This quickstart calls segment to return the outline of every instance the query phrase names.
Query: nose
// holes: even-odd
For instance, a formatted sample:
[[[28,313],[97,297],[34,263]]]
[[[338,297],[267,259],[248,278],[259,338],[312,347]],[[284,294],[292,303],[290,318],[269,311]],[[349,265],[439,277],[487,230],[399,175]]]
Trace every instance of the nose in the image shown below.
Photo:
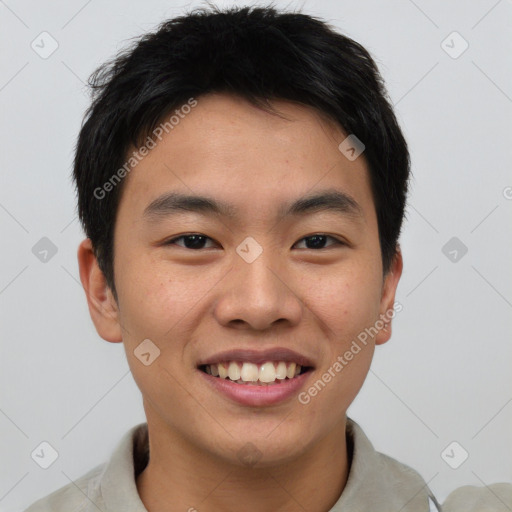
[[[228,279],[229,283],[218,300],[215,307],[215,316],[218,322],[224,326],[241,329],[250,329],[263,331],[273,328],[278,324],[291,326],[299,324],[304,308],[303,303],[293,279],[283,264],[280,265],[277,259],[264,250],[257,259],[249,263],[237,256]]]

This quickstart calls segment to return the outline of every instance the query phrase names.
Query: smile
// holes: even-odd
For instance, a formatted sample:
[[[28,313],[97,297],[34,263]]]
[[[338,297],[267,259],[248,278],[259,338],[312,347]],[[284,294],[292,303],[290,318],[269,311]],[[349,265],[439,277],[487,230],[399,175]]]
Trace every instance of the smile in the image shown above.
[[[294,362],[278,361],[268,361],[261,364],[255,364],[250,362],[230,361],[220,363],[199,366],[201,370],[209,375],[234,382],[238,384],[247,385],[267,386],[280,384],[286,380],[290,380],[308,371],[311,367],[302,366]]]

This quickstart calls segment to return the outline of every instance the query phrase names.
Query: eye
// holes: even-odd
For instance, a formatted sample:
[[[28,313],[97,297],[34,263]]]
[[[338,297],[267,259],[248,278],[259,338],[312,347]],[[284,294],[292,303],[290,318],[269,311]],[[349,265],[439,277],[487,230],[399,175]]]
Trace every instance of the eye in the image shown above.
[[[212,239],[202,234],[185,234],[167,241],[164,245],[177,245],[186,249],[199,250],[207,248],[205,245],[207,241],[215,242]],[[315,234],[302,238],[296,245],[304,242],[305,240],[306,245],[305,249],[315,249],[313,250],[328,248],[329,244],[326,248],[326,241],[329,239],[335,243],[331,245],[345,245],[342,241],[328,235],[322,234]],[[183,244],[176,242],[183,240]]]
[[[332,245],[345,245],[343,242],[331,236],[323,234],[315,234],[302,238],[298,243],[305,241],[307,246],[306,249],[324,249],[326,240],[329,239],[333,240],[336,243]]]
[[[177,245],[189,249],[197,250],[205,248],[205,242],[212,239],[204,235],[200,234],[186,234],[167,241],[164,245]],[[184,240],[184,245],[179,244],[175,243],[179,240]]]

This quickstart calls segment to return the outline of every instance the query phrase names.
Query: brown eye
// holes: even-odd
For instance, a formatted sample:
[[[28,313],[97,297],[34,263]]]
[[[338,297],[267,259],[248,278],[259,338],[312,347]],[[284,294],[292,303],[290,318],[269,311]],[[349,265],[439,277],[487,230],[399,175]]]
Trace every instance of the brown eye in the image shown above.
[[[306,237],[305,237],[298,242],[306,241],[306,249],[325,249],[326,240],[329,239],[334,240],[335,244],[330,245],[343,245],[343,242],[331,236],[322,234],[316,234]]]
[[[208,237],[204,235],[200,234],[190,234],[186,235],[182,235],[166,242],[165,245],[177,245],[188,249],[197,250],[205,248],[205,244],[207,240],[213,240]],[[183,245],[176,243],[179,240],[183,240]]]

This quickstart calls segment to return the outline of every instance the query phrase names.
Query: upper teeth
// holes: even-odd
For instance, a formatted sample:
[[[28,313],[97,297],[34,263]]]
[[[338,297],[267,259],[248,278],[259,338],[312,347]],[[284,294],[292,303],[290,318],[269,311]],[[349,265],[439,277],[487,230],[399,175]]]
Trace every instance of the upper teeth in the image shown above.
[[[216,377],[225,378],[235,381],[241,380],[245,382],[255,382],[259,381],[265,383],[273,382],[277,379],[282,380],[286,378],[292,378],[300,373],[302,367],[296,363],[278,362],[269,361],[259,365],[248,362],[242,362],[233,361],[224,363],[206,365],[206,372]]]

